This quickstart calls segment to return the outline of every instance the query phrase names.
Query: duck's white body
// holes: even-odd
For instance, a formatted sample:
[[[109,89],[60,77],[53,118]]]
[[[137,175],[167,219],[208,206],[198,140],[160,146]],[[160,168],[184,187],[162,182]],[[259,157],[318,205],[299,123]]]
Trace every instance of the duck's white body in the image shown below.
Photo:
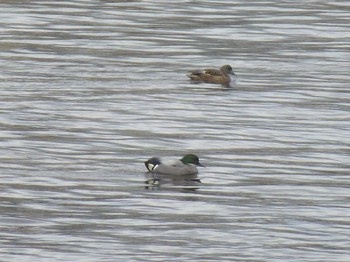
[[[157,157],[154,157],[150,159],[145,162],[145,165],[149,172],[161,174],[176,175],[194,175],[198,173],[198,170],[196,166],[201,166],[203,165],[199,163],[198,157],[194,158],[193,162],[191,158],[189,161],[186,157],[190,155],[186,155],[185,157],[179,160],[166,160],[164,161]]]

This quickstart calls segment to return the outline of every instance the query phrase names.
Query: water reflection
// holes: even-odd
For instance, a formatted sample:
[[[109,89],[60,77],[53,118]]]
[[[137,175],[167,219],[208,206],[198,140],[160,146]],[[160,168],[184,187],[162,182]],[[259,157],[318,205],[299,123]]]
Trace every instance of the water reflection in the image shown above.
[[[201,181],[197,174],[187,175],[177,175],[159,174],[148,172],[146,173],[145,174],[145,184],[146,184],[145,188],[148,189],[156,189],[156,188],[172,186],[184,189],[191,190],[197,189],[200,185]]]

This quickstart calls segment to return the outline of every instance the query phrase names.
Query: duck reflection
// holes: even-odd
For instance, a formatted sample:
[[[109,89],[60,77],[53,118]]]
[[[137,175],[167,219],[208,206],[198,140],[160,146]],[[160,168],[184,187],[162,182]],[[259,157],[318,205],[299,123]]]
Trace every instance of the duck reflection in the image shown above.
[[[197,174],[185,175],[178,175],[158,174],[157,174],[149,172],[145,174],[145,185],[146,183],[145,189],[156,189],[161,187],[162,186],[172,186],[179,187],[185,189],[190,189],[194,190],[198,188],[201,183],[200,179],[198,178]]]

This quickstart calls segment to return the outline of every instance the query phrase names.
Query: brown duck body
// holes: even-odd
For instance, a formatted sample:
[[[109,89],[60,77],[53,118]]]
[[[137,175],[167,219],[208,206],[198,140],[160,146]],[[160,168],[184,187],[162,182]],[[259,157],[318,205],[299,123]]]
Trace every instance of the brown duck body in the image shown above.
[[[230,65],[223,65],[219,70],[215,69],[194,70],[189,72],[191,73],[187,74],[187,75],[191,80],[210,83],[219,84],[226,86],[230,86],[231,79],[229,75],[235,75]]]

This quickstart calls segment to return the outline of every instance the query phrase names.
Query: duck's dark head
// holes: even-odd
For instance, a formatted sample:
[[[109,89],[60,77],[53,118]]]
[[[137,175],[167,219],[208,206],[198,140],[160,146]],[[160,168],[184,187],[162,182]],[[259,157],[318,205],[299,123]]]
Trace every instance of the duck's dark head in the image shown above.
[[[199,157],[194,154],[188,154],[184,156],[180,161],[185,164],[195,164],[195,165],[204,167],[204,165],[202,165],[199,161]]]
[[[221,71],[224,73],[234,75],[236,74],[234,73],[232,67],[229,65],[225,65],[221,67],[220,70]]]

